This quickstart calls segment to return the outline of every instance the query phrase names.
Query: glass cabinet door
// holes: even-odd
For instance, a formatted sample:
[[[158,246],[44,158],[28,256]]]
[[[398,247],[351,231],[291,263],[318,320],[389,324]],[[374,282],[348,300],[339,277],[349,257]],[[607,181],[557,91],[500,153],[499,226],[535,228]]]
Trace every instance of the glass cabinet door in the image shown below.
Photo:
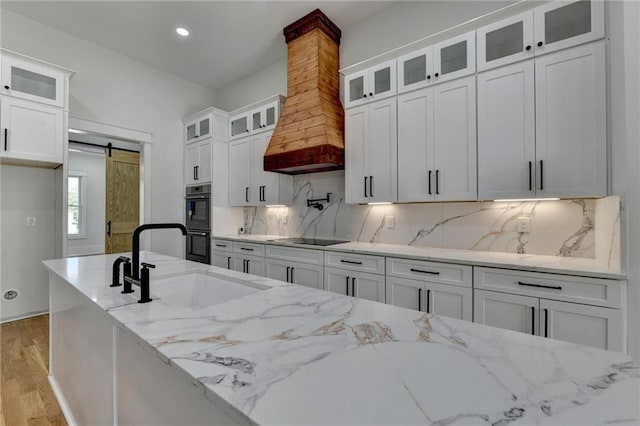
[[[231,124],[230,129],[231,133],[231,137],[240,137],[244,135],[248,135],[250,131],[249,128],[249,115],[244,115],[235,118],[231,120]]]
[[[401,93],[424,87],[432,81],[433,66],[432,49],[429,47],[403,56],[397,59],[398,73],[398,92]]]
[[[266,123],[266,127],[270,127],[275,126],[275,125],[277,121],[277,105],[273,105],[266,108],[265,115]]]
[[[187,125],[186,130],[186,140],[189,141],[195,139],[197,134],[196,129],[196,122],[194,122]]]
[[[346,77],[346,82],[345,105],[347,107],[354,106],[363,103],[366,98],[366,89],[365,85],[366,81],[366,72],[360,72]]]
[[[251,124],[252,122],[251,129],[254,131],[261,129],[264,125],[262,121],[262,110],[257,110],[251,113]]]
[[[447,40],[434,46],[433,50],[435,63],[433,76],[434,76],[435,83],[450,80],[471,74],[475,72],[475,32],[472,32]]]
[[[2,57],[2,94],[8,95],[51,105],[63,107],[64,103],[63,95],[64,91],[64,78],[63,74],[54,70],[47,69],[37,64],[16,58]]]
[[[396,65],[395,60],[384,63],[372,68],[370,74],[370,86],[367,93],[369,97],[373,97],[373,100],[376,100],[391,96],[396,94],[396,82],[395,67]]]
[[[533,53],[533,11],[528,12],[517,15],[479,29],[477,34],[478,48],[478,70],[482,71],[515,62],[532,57]]]
[[[198,137],[201,138],[210,136],[211,130],[210,122],[210,118],[208,116],[207,118],[201,119],[199,122],[199,129]]]
[[[568,4],[564,2],[557,3],[553,2],[534,9],[535,35],[535,45],[536,53],[550,52],[599,39],[604,37],[604,2],[596,0],[580,0]]]

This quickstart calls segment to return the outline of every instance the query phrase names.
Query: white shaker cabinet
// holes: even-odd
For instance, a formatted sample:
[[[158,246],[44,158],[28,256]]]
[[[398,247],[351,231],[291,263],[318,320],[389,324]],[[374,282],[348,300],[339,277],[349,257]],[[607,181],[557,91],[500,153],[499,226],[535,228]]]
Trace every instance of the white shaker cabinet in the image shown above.
[[[386,98],[396,94],[396,61],[392,60],[371,67],[365,70],[345,76],[345,109]]]
[[[526,61],[478,74],[478,198],[482,200],[527,198],[535,197],[535,116],[534,61]]]
[[[536,55],[556,51],[600,39],[604,37],[604,0],[581,0],[573,2],[550,2],[534,9],[535,35],[535,43]]]
[[[398,79],[398,86],[397,90],[399,94],[425,87],[433,81],[433,51],[432,47],[428,47],[402,56],[397,59]]]
[[[72,72],[26,57],[3,50],[1,59],[2,77],[2,83],[1,94],[61,108],[67,107],[68,79]]]
[[[606,138],[606,68],[605,47],[603,43],[594,43],[547,55],[535,59],[536,133],[536,158],[537,174],[536,191],[539,197],[601,197],[606,195],[606,171],[607,167]]]
[[[65,131],[64,126],[64,113],[63,109],[5,96],[1,100],[2,146],[0,152],[0,156],[4,159],[42,163],[58,164],[63,162],[63,151]]]
[[[211,182],[212,178],[212,139],[209,138],[199,142],[195,142],[185,145],[185,177],[184,175],[185,185],[191,185]]]
[[[255,110],[251,112],[251,130],[253,133],[266,131],[274,129],[280,113],[281,102],[279,101],[273,101],[261,106]]]
[[[433,60],[434,64],[433,81],[434,84],[451,80],[469,75],[475,73],[476,69],[476,61],[475,30],[446,40],[433,46]]]
[[[347,110],[345,114],[345,169],[346,203],[353,203],[391,202],[397,200],[397,129],[396,98],[391,98]]]
[[[477,30],[477,63],[478,71],[482,71],[527,59],[532,58],[534,53],[534,16],[532,11],[528,11],[488,25]]]
[[[221,251],[213,251],[212,264],[214,266],[230,270],[235,269],[235,257],[232,253]]]
[[[250,205],[250,195],[249,193],[251,182],[249,167],[251,159],[251,138],[245,138],[229,142],[229,206],[246,206]]]
[[[353,271],[335,268],[325,268],[324,274],[325,278],[325,290],[349,296],[361,298],[385,303],[385,276],[357,271]]]
[[[264,257],[252,256],[235,255],[233,260],[235,261],[235,270],[241,272],[253,275],[260,276],[265,276],[266,264]]]
[[[267,258],[266,263],[266,276],[270,278],[291,283],[319,289],[324,289],[323,269],[323,265],[315,265],[299,262],[295,262],[276,259]]]
[[[474,290],[474,322],[499,328],[511,330],[534,335],[538,335],[539,331],[539,299],[534,297],[480,290]]]
[[[473,200],[477,199],[476,180],[476,126],[475,77],[466,77],[402,95],[398,97],[398,165],[398,176],[399,188],[398,199],[402,202],[431,201],[454,201]]]

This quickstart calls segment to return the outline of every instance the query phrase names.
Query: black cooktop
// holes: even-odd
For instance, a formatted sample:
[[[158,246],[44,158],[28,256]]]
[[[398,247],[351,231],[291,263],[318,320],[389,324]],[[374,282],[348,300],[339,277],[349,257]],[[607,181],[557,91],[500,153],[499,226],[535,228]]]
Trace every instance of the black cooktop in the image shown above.
[[[337,244],[351,242],[344,240],[320,239],[313,238],[295,237],[279,239],[278,238],[277,242],[288,242],[294,244],[300,244],[322,246],[328,246]]]

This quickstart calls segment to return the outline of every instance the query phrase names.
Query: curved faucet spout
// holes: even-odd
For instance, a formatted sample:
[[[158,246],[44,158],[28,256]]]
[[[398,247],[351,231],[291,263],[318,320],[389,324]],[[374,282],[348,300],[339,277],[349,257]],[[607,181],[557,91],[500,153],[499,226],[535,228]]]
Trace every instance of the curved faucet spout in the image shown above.
[[[132,277],[139,280],[139,257],[140,235],[143,231],[151,229],[179,229],[182,233],[182,235],[186,236],[188,232],[184,225],[177,223],[159,223],[155,224],[144,224],[139,226],[134,230],[132,238]]]

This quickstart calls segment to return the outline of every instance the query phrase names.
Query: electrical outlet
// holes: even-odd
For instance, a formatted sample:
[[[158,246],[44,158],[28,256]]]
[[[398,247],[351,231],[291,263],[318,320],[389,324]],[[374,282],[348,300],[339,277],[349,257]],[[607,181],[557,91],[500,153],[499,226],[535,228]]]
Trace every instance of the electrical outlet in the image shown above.
[[[524,216],[526,217],[518,217],[517,220],[517,232],[522,233],[530,233],[530,222],[531,218],[528,216]]]
[[[25,223],[27,227],[36,227],[37,225],[37,218],[35,217],[26,217]]]
[[[289,215],[287,214],[286,213],[283,217],[282,223],[286,225],[287,223],[288,225],[289,219]]]
[[[395,216],[388,215],[383,217],[383,222],[386,229],[394,229],[395,227]]]

